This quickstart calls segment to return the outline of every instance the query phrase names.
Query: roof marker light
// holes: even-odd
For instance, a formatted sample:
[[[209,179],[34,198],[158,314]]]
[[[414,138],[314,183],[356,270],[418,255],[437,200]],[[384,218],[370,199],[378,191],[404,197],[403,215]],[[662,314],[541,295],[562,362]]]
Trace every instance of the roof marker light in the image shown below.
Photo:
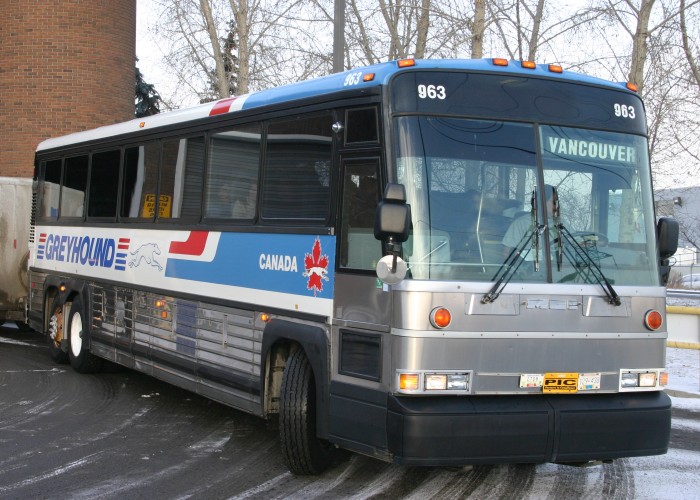
[[[368,82],[373,81],[375,77],[375,73],[368,73],[363,76],[363,80],[364,82]]]
[[[521,61],[521,67],[527,69],[536,69],[536,63],[532,61]]]
[[[563,69],[562,66],[554,64],[550,64],[548,65],[548,69],[550,72],[557,73],[563,73]]]
[[[492,61],[495,66],[508,66],[508,60],[503,58],[493,58]]]
[[[413,59],[402,59],[397,61],[398,68],[402,68],[415,66],[415,60]]]
[[[626,88],[634,92],[638,92],[638,85],[631,82],[627,82],[626,84]]]

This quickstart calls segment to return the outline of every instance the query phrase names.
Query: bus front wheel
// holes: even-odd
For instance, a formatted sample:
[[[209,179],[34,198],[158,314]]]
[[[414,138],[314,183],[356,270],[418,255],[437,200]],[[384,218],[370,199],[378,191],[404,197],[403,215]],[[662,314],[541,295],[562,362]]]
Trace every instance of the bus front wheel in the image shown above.
[[[80,373],[93,373],[99,370],[102,366],[102,359],[97,357],[90,352],[87,341],[88,330],[86,325],[82,307],[82,302],[79,296],[76,296],[71,305],[68,324],[69,356],[70,363],[74,370]]]
[[[333,458],[333,448],[331,444],[316,437],[316,423],[315,386],[312,368],[303,350],[297,349],[292,352],[284,368],[281,386],[279,424],[282,455],[286,465],[293,474],[302,475],[319,474],[329,466]]]

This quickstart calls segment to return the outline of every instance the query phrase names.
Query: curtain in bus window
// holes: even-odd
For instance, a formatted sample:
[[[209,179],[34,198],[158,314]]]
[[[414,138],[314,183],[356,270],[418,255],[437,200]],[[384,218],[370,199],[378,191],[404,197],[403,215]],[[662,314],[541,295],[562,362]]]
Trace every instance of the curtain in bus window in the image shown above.
[[[58,217],[62,160],[58,159],[45,162],[42,162],[41,166],[42,170],[41,195],[39,198],[41,201],[41,207],[39,212],[39,216],[55,219]]]
[[[328,112],[299,118],[278,120],[270,123],[267,136],[267,150],[264,174],[262,216],[268,219],[298,219],[325,221],[329,213],[329,193],[332,144],[332,114]]]
[[[144,145],[137,145],[126,148],[124,152],[124,163],[123,180],[120,216],[124,218],[140,218],[153,219],[155,215],[156,199],[158,180],[159,149],[157,143],[149,143]]]
[[[88,206],[88,217],[116,217],[117,209],[118,186],[120,163],[120,150],[115,150],[99,152],[92,155],[90,175],[90,182]]]
[[[205,201],[205,217],[221,219],[253,219],[256,212],[261,135],[259,124],[254,123],[215,133],[211,136],[207,170],[208,171]]]
[[[88,155],[82,155],[80,156],[70,157],[65,160],[63,183],[61,188],[60,217],[82,217],[84,213],[85,194],[87,186],[88,168]]]
[[[186,141],[177,139],[164,141],[162,145],[160,177],[160,185],[157,209],[157,217],[160,219],[167,219],[175,217],[179,217],[179,210],[180,194],[179,190],[182,186],[182,178],[184,175],[184,161],[186,146]]]
[[[176,181],[174,189],[173,210],[173,217],[190,220],[199,220],[204,170],[204,138],[200,137],[181,139],[179,152],[182,156],[177,159],[185,164],[176,177]]]

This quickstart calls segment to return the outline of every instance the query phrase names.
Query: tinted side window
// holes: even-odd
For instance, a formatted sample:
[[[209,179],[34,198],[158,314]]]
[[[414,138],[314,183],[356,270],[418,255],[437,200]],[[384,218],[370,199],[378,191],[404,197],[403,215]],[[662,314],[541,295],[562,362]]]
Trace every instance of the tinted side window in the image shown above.
[[[58,216],[62,160],[58,159],[41,163],[41,174],[42,178],[41,187],[41,195],[39,199],[41,200],[41,206],[39,209],[39,217],[46,217],[56,219]]]
[[[260,124],[249,124],[228,130],[215,133],[211,137],[208,161],[208,172],[206,196],[205,216],[209,218],[230,219],[253,219],[256,212],[261,133]]]
[[[160,184],[158,200],[158,217],[163,219],[187,217],[196,220],[199,216],[203,171],[204,141],[200,136],[196,138],[167,140],[163,142]]]
[[[373,143],[378,142],[378,128],[376,108],[372,107],[370,108],[351,109],[346,111],[346,135],[345,139],[347,144],[368,142]]]
[[[120,163],[120,150],[112,150],[93,154],[92,158],[90,176],[90,184],[88,208],[88,217],[116,217],[117,209],[118,186]]]
[[[68,158],[65,161],[63,183],[61,190],[60,213],[60,217],[82,217],[84,214],[85,194],[87,186],[88,164],[88,155],[82,155]]]
[[[270,123],[267,135],[267,150],[264,177],[262,216],[268,219],[301,219],[317,221],[325,221],[329,213],[329,192],[332,151],[332,113],[326,113],[290,119],[277,120]]]
[[[127,218],[142,218],[151,219],[155,216],[156,197],[158,181],[159,148],[156,143],[150,143],[143,145],[138,145],[126,148],[124,154],[124,169],[120,216]]]

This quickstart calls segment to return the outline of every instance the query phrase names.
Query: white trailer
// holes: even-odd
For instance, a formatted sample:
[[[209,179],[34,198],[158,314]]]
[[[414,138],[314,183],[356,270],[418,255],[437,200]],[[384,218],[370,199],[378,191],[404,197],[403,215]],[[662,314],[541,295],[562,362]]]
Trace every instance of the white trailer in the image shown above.
[[[29,250],[28,246],[32,197],[32,180],[28,178],[0,177],[0,324],[9,321],[14,321],[21,327],[25,327],[28,290],[27,263]]]

